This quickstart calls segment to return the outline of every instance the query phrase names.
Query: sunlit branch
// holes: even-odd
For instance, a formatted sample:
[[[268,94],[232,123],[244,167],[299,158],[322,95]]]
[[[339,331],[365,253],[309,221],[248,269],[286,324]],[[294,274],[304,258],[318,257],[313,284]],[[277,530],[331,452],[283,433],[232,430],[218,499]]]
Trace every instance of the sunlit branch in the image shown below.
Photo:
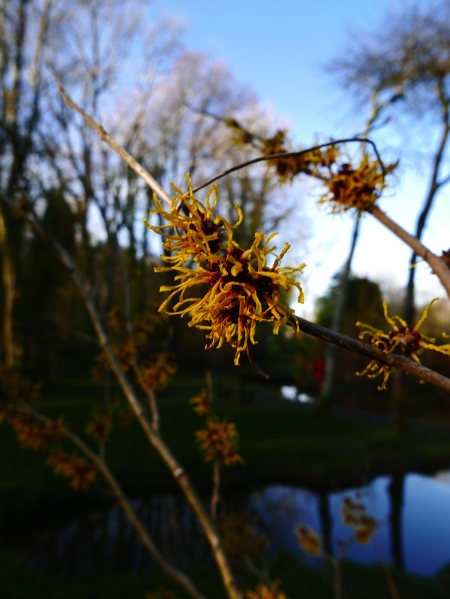
[[[145,168],[140,164],[108,134],[100,124],[95,121],[79,106],[67,95],[62,85],[58,83],[58,88],[60,93],[67,105],[81,115],[88,124],[96,131],[100,138],[116,152],[147,184],[167,205],[171,207],[172,203],[170,198],[159,184]]]
[[[368,208],[368,212],[384,225],[409,246],[416,254],[422,258],[429,264],[433,271],[439,279],[446,291],[450,299],[450,271],[444,261],[439,257],[433,253],[415,237],[407,232],[399,225],[387,216],[388,215],[375,206]]]

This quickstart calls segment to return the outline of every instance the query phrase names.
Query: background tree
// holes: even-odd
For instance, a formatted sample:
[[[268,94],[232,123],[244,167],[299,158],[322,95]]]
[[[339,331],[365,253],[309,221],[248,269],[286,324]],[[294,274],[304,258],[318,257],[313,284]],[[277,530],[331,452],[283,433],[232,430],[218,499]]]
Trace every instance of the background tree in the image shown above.
[[[435,145],[430,160],[427,188],[422,208],[417,220],[415,234],[420,240],[437,195],[450,180],[450,174],[444,168],[447,156],[450,127],[449,113],[450,95],[450,3],[446,0],[438,3],[426,4],[414,3],[396,13],[389,14],[379,26],[357,35],[341,57],[332,62],[330,66],[344,88],[353,90],[359,105],[370,103],[375,117],[372,126],[379,126],[382,117],[385,124],[395,118],[400,125],[409,127],[411,123],[423,123],[430,129],[428,137],[434,140]],[[414,252],[411,257],[409,275],[404,304],[404,316],[407,322],[413,322],[415,312],[414,297],[415,264],[417,257]]]

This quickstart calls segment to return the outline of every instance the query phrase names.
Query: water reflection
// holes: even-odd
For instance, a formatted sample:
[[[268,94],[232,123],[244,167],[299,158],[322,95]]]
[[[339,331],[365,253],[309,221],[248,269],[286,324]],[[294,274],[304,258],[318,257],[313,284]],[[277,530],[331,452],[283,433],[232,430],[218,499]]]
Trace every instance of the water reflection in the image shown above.
[[[450,562],[450,486],[441,475],[435,478],[411,474],[406,476],[380,477],[367,486],[349,491],[318,495],[306,489],[283,486],[269,486],[262,492],[253,496],[252,502],[275,547],[289,549],[311,564],[317,563],[314,559],[304,555],[297,543],[294,530],[297,523],[301,522],[319,532],[322,536],[325,551],[335,556],[341,544],[352,536],[352,532],[343,522],[339,511],[343,498],[347,496],[364,504],[369,515],[376,517],[379,525],[369,545],[352,544],[346,552],[346,557],[363,564],[373,564],[379,562],[381,558],[398,567],[417,574],[433,575]]]
[[[441,473],[432,478],[415,474],[376,478],[372,483],[361,488],[331,493],[314,493],[304,488],[276,485],[269,486],[247,497],[235,498],[233,508],[247,511],[251,519],[257,519],[270,541],[270,550],[288,549],[313,566],[318,560],[307,556],[300,550],[294,529],[300,522],[321,534],[325,551],[333,555],[337,554],[340,544],[352,538],[352,529],[344,525],[340,512],[343,497],[349,496],[355,501],[363,503],[368,514],[375,517],[379,524],[371,542],[366,546],[354,542],[346,553],[346,557],[360,563],[371,564],[379,562],[381,557],[388,562],[408,571],[424,575],[434,575],[450,561],[450,478],[448,473]],[[14,539],[0,539],[0,549],[15,550],[23,556],[25,565],[43,572],[55,572],[67,575],[125,571],[135,573],[154,567],[152,562],[122,511],[117,506],[74,514],[69,520],[38,531],[14,529]],[[133,506],[165,555],[182,569],[193,562],[212,563],[211,553],[192,510],[182,497],[172,494],[157,494],[132,501]]]

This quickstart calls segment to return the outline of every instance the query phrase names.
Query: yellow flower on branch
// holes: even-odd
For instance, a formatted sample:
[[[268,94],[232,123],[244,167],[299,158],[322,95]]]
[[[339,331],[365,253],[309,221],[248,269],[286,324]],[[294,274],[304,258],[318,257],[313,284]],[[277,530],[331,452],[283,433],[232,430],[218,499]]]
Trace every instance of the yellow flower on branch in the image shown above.
[[[24,447],[36,450],[48,447],[48,445],[60,438],[63,427],[63,416],[59,416],[57,420],[53,421],[40,421],[32,414],[25,411],[21,411],[12,418],[11,422],[18,439]]]
[[[296,268],[278,266],[290,247],[288,243],[277,257],[274,253],[276,246],[269,246],[276,233],[268,237],[260,232],[256,233],[251,248],[245,251],[232,240],[232,228],[223,217],[217,216],[213,223],[222,223],[229,234],[226,247],[219,244],[219,234],[208,237],[200,233],[202,214],[209,223],[210,213],[216,202],[210,207],[208,198],[204,214],[199,208],[200,203],[193,197],[191,189],[187,198],[193,225],[189,228],[189,217],[181,216],[185,233],[178,238],[165,240],[164,247],[175,254],[162,259],[172,266],[154,269],[158,272],[174,271],[178,273],[175,279],[177,283],[172,286],[163,286],[159,290],[171,292],[158,309],[170,315],[190,315],[189,326],[208,331],[206,337],[211,340],[206,348],[221,347],[226,340],[236,349],[235,364],[239,364],[240,353],[249,349],[249,344],[256,344],[255,329],[257,322],[273,322],[273,331],[276,335],[281,325],[289,324],[296,335],[300,331],[285,294],[294,286],[299,292],[298,301],[303,303],[303,290],[293,276],[304,269],[305,263]],[[169,216],[158,204],[158,212],[174,226],[177,211],[175,201],[173,211]],[[196,257],[196,268],[192,269],[182,265],[192,256]],[[184,297],[200,288],[197,297]],[[178,299],[169,312],[168,306],[174,298]],[[271,267],[268,263],[268,256],[275,257]],[[161,229],[153,228],[158,234]]]
[[[170,352],[161,352],[150,357],[150,359],[140,367],[137,375],[138,381],[144,390],[149,389],[157,391],[164,389],[169,384],[171,377],[178,371],[178,366],[173,360],[174,354]]]
[[[256,589],[256,591],[252,591],[250,590],[246,591],[246,599],[286,599],[286,595],[283,593],[276,590],[280,583],[280,581],[275,581],[269,588],[265,583],[260,583]]]
[[[76,455],[71,455],[61,450],[55,450],[47,459],[47,464],[53,467],[55,474],[60,474],[65,477],[71,479],[70,483],[73,489],[85,491],[95,479],[96,473],[94,466],[90,465],[83,458]]]
[[[207,428],[196,431],[196,436],[205,454],[205,462],[219,460],[226,466],[238,463],[245,463],[242,457],[238,455],[237,450],[238,435],[234,423],[229,423],[225,420],[221,421],[218,416],[214,415],[207,419]]]
[[[415,361],[420,364],[419,356],[426,348],[450,356],[450,344],[437,346],[434,339],[421,335],[419,328],[427,317],[431,306],[440,298],[436,298],[431,301],[414,327],[408,324],[398,315],[389,316],[387,310],[387,305],[385,301],[383,304],[385,319],[392,328],[388,333],[361,322],[357,322],[356,326],[366,328],[358,335],[362,339],[366,336],[370,336],[370,342],[372,346],[382,350],[386,354],[396,353],[411,358]],[[386,390],[386,383],[390,375],[394,369],[385,364],[381,364],[373,359],[361,373],[355,373],[359,376],[367,375],[371,379],[383,374],[383,383],[377,388]]]
[[[385,174],[381,170],[379,162],[372,160],[365,154],[358,166],[352,166],[351,161],[340,164],[336,170],[329,167],[329,178],[325,181],[325,185],[328,189],[319,200],[319,204],[329,203],[333,214],[355,209],[363,212],[373,206],[386,186],[385,175],[395,170],[396,163],[385,167]]]
[[[238,220],[232,227],[225,218],[219,216],[213,217],[213,211],[217,203],[218,197],[217,185],[213,185],[206,198],[206,206],[193,196],[191,181],[187,174],[189,193],[184,194],[171,183],[176,193],[173,199],[170,211],[166,210],[155,196],[154,200],[157,207],[150,215],[159,214],[168,224],[153,226],[145,218],[144,222],[147,227],[164,238],[163,246],[165,250],[174,255],[162,257],[164,261],[174,266],[186,263],[192,258],[198,263],[208,260],[221,249],[221,236],[226,230],[228,234],[227,248],[232,248],[232,230],[242,223],[243,215],[239,205],[234,206],[238,213]],[[215,195],[211,205],[211,195]]]
[[[205,389],[198,395],[189,400],[189,403],[194,405],[194,410],[198,415],[210,414],[212,411],[212,407],[208,399],[207,395],[207,391]]]

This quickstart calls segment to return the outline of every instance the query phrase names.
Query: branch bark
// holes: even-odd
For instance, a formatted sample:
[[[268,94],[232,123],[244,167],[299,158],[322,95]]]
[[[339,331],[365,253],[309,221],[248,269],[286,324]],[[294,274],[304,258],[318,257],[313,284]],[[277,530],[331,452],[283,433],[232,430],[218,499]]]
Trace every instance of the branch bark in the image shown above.
[[[101,139],[115,151],[145,182],[170,208],[172,204],[171,199],[147,170],[141,165],[124,149],[116,143],[100,124],[95,121],[79,106],[67,95],[62,85],[58,83],[58,89],[67,105],[83,117],[86,122],[94,129]]]
[[[367,344],[359,340],[351,338],[311,322],[299,317],[296,317],[302,332],[351,351],[355,352],[393,367],[401,371],[412,375],[433,385],[434,386],[450,393],[450,379],[447,378],[407,357],[394,354],[386,354],[382,351]]]
[[[446,291],[450,299],[450,271],[444,261],[439,257],[433,253],[415,237],[407,232],[399,225],[387,216],[387,214],[380,210],[376,205],[367,210],[373,216],[410,247],[415,253],[426,261],[430,266],[439,279]]]

